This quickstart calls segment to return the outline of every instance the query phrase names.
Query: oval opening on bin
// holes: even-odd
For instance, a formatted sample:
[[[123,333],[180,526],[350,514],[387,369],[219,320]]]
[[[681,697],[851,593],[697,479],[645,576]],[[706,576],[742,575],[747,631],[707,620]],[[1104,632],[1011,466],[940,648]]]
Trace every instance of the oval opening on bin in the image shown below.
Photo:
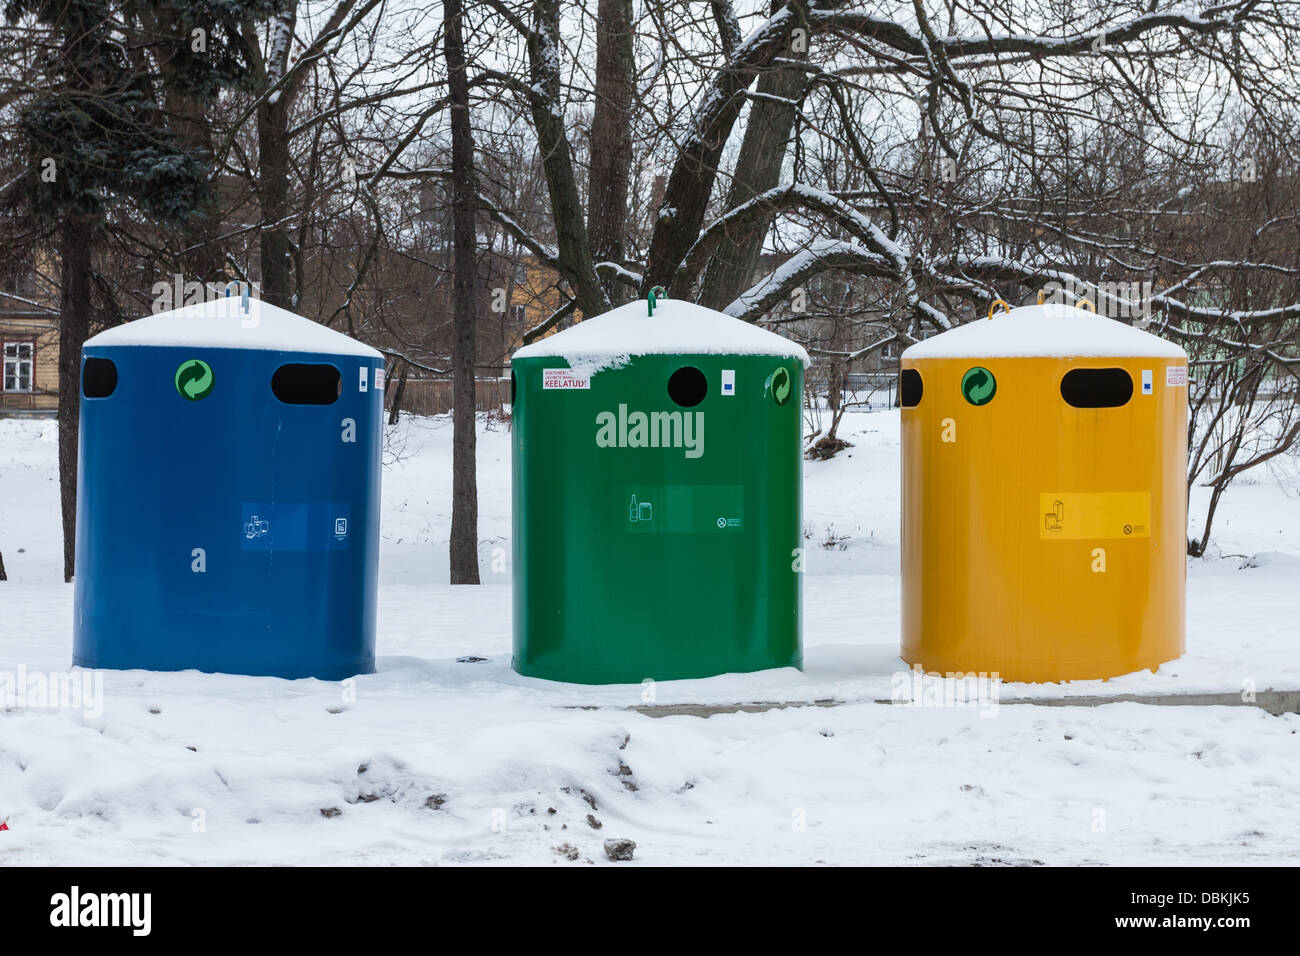
[[[900,376],[900,400],[902,407],[914,407],[920,404],[923,393],[923,381],[919,372],[914,369],[902,369]]]
[[[294,363],[281,366],[274,372],[271,383],[273,392],[282,403],[300,405],[332,405],[341,393],[341,373],[335,366],[327,364],[304,364]]]
[[[1071,370],[1063,376],[1060,387],[1062,397],[1070,405],[1077,408],[1103,408],[1124,406],[1131,399],[1134,389],[1132,377],[1127,370],[1120,368],[1081,368]]]
[[[83,393],[86,398],[107,398],[114,392],[118,381],[118,375],[115,363],[111,359],[91,357],[85,360],[82,371],[82,383]]]
[[[702,402],[707,393],[707,378],[701,370],[692,366],[684,366],[676,370],[670,377],[667,386],[670,398],[678,405],[684,407],[693,407]]]

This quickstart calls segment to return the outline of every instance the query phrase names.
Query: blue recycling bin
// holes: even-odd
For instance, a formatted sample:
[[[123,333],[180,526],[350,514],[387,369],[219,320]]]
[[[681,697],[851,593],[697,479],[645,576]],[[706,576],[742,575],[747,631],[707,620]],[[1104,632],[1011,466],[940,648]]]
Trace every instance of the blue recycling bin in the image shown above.
[[[381,353],[336,331],[263,302],[228,298],[160,313],[105,331],[83,347],[75,571],[74,664],[96,668],[200,671],[335,680],[374,671],[384,368]]]

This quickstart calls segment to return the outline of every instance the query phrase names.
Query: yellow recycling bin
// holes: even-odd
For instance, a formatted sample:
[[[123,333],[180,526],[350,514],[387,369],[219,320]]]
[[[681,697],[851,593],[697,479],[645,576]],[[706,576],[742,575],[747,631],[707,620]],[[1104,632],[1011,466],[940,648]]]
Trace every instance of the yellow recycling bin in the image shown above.
[[[902,547],[902,657],[910,664],[938,673],[997,673],[1005,681],[1048,681],[1106,678],[1161,664],[1182,654],[1185,640],[1187,358],[1182,348],[1138,329],[1065,304],[1018,307],[956,328],[906,349],[901,359]]]

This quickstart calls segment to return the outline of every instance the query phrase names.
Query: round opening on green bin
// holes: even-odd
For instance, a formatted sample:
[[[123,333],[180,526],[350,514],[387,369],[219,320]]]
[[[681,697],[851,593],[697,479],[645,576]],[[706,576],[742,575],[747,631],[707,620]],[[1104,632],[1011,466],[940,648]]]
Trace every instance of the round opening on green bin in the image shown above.
[[[682,366],[669,377],[668,386],[669,397],[680,406],[689,408],[700,404],[707,395],[707,378],[701,370],[692,366]]]

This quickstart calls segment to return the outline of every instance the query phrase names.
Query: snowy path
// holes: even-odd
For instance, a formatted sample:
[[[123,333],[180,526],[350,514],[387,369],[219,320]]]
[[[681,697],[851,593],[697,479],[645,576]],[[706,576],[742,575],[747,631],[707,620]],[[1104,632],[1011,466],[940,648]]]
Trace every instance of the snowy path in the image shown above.
[[[508,439],[499,428],[480,437],[484,587],[452,588],[445,583],[449,427],[439,420],[406,427],[403,458],[386,470],[378,673],[357,679],[354,696],[337,684],[194,674],[105,673],[103,714],[16,707],[0,713],[0,812],[12,828],[0,834],[0,863],[568,863],[566,846],[603,865],[602,840],[630,836],[643,863],[1294,863],[1300,852],[1300,718],[1227,707],[1001,707],[989,718],[974,708],[897,708],[869,702],[889,696],[897,659],[897,419],[885,412],[852,419],[852,455],[806,466],[806,516],[813,553],[805,590],[806,669],[658,684],[655,703],[838,699],[848,705],[714,716],[653,718],[623,709],[643,702],[642,687],[581,688],[520,678],[509,670],[509,574],[489,570],[509,550]],[[1221,550],[1241,555],[1194,561],[1189,574],[1189,654],[1159,671],[1103,682],[1004,688],[1001,696],[1216,691],[1300,687],[1293,591],[1300,572],[1300,509],[1295,482],[1280,474],[1290,493],[1263,474],[1229,493],[1218,523]],[[0,585],[0,671],[62,671],[70,653],[71,588],[59,582],[54,444],[48,423],[0,421],[0,543],[12,580]],[[815,548],[830,528],[849,537],[844,550]]]

